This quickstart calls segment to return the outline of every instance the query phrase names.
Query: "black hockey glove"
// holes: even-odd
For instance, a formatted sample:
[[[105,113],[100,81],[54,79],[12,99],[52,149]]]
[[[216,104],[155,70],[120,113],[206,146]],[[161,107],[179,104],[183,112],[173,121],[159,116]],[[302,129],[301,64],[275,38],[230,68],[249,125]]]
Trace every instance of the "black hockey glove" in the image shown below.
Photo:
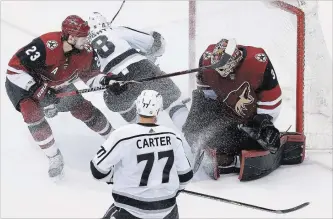
[[[41,107],[47,107],[53,104],[55,104],[59,103],[59,98],[56,97],[56,92],[54,89],[50,88],[49,88],[47,83],[43,83],[42,85],[33,85],[30,91],[33,92],[33,98],[38,101]]]
[[[257,114],[246,124],[239,125],[239,129],[246,133],[248,135],[253,139],[257,141],[263,148],[263,149],[268,150],[272,153],[276,153],[276,152],[280,146],[280,133],[278,129],[274,127],[273,123],[271,122],[272,118],[270,115],[266,114]]]
[[[104,86],[108,85],[107,91],[110,92],[111,92],[115,95],[119,95],[128,89],[128,84],[120,84],[119,81],[123,81],[124,80],[121,76],[110,73],[101,79],[100,84]]]

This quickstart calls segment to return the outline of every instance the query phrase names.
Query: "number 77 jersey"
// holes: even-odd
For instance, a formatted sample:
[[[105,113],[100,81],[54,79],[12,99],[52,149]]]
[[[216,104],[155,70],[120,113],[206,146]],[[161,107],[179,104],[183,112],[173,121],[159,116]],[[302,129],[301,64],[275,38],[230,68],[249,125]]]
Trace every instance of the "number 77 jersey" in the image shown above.
[[[126,68],[130,65],[137,62],[147,58],[138,52],[139,49],[143,54],[144,53],[151,49],[154,41],[153,37],[147,33],[123,27],[108,28],[96,30],[91,31],[89,35],[89,40],[93,49],[98,56],[99,65],[102,72],[107,73],[112,72],[113,74],[117,74],[121,72],[126,75]]]
[[[112,193],[116,206],[123,208],[139,218],[158,218],[162,218],[170,212],[176,203],[176,197],[177,193],[180,189],[184,189],[185,185],[192,179],[193,175],[192,169],[184,152],[181,138],[171,129],[166,127],[150,124],[139,124],[126,125],[114,131],[100,149],[95,157],[91,160],[91,170],[94,177],[99,180],[108,181],[113,177],[113,189]]]

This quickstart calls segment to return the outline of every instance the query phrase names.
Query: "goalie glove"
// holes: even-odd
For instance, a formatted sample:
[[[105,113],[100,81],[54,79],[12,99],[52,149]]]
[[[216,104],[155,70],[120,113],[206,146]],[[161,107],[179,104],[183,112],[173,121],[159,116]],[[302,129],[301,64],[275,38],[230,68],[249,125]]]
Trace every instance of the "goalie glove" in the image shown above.
[[[257,114],[246,124],[242,124],[238,126],[239,129],[244,132],[250,137],[258,142],[263,148],[264,149],[269,151],[273,154],[277,152],[277,151],[280,146],[280,133],[278,129],[274,127],[273,123],[271,122],[273,118],[270,115],[266,114]]]
[[[112,73],[108,73],[107,75],[102,78],[101,77],[100,84],[104,86],[108,86],[107,90],[108,92],[112,92],[115,95],[119,95],[128,89],[128,84],[119,83],[124,81],[122,76],[113,74]]]

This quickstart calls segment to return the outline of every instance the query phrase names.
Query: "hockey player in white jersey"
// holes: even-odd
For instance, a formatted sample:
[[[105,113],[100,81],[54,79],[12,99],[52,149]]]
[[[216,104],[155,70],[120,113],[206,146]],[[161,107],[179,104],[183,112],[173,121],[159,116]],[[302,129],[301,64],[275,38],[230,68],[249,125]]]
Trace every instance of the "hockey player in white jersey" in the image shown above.
[[[161,34],[155,31],[148,33],[130,28],[126,27],[110,27],[105,17],[95,11],[89,18],[88,23],[90,27],[90,31],[89,40],[98,58],[100,66],[100,71],[106,74],[107,76],[98,80],[92,81],[92,84],[96,82],[104,85],[108,85],[112,84],[112,86],[104,92],[104,100],[107,106],[111,111],[120,113],[127,122],[134,122],[136,115],[136,110],[134,104],[135,98],[145,89],[152,89],[158,91],[164,98],[164,108],[169,114],[171,118],[177,113],[182,113],[177,106],[181,95],[180,89],[176,85],[170,78],[166,78],[142,83],[132,83],[121,86],[115,81],[120,81],[137,80],[145,78],[158,76],[164,74],[154,63],[157,58],[162,56],[165,50],[165,41]]]
[[[193,177],[193,171],[184,152],[181,138],[172,129],[162,126],[156,124],[158,114],[163,108],[163,103],[162,96],[157,92],[153,90],[144,90],[135,102],[140,121],[136,124],[130,124],[114,130],[92,160],[90,164],[92,175],[97,179],[113,184],[112,194],[114,199],[114,203],[108,210],[103,218],[124,219],[151,218],[156,218],[175,219],[179,218],[176,200],[177,195]]]

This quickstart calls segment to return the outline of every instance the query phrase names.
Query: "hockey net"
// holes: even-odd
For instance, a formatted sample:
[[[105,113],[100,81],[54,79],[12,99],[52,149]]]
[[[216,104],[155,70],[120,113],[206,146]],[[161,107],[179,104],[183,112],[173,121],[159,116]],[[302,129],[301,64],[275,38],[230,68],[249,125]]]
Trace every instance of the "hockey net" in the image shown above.
[[[257,46],[265,49],[273,64],[283,93],[283,103],[281,113],[275,125],[282,131],[286,131],[291,126],[290,131],[303,132],[306,136],[306,148],[314,150],[332,150],[332,59],[327,47],[318,17],[318,1],[302,1],[290,0],[285,2],[281,1],[189,1],[189,63],[190,67],[196,66],[200,56],[209,43],[217,42],[222,38],[235,38],[239,44]],[[195,89],[195,76],[189,76],[189,90]]]

